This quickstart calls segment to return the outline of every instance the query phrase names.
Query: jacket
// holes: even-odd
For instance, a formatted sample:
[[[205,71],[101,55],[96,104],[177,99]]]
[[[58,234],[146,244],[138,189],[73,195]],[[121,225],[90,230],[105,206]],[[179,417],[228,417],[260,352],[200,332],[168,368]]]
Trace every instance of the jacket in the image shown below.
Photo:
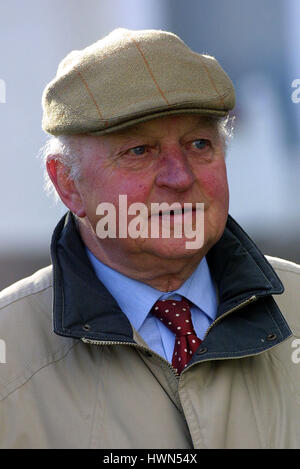
[[[54,232],[51,246],[52,264],[2,291],[0,295],[0,338],[5,345],[5,363],[0,363],[0,448],[132,448],[136,449],[287,448],[300,448],[300,322],[299,318],[300,290],[300,266],[277,258],[266,258],[237,223],[229,216],[223,236],[207,255],[207,260],[218,289],[219,303],[217,318],[207,332],[205,338],[179,378],[170,363],[149,348],[93,272],[73,218],[69,212],[59,223]]]

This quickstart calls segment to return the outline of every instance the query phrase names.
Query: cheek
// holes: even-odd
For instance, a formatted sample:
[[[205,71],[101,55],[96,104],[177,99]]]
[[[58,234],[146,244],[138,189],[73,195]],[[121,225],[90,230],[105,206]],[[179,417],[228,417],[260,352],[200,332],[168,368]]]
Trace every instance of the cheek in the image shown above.
[[[219,202],[222,206],[227,207],[229,198],[228,184],[226,170],[225,166],[215,168],[211,168],[201,174],[200,185],[206,197],[208,202]]]
[[[115,171],[104,171],[90,172],[86,179],[89,182],[85,188],[85,192],[89,201],[90,208],[97,205],[102,202],[111,202],[117,209],[119,202],[119,195],[127,195],[127,203],[128,205],[135,202],[140,202],[147,203],[151,185],[148,175],[140,175],[129,174],[124,171]]]
[[[125,172],[118,172],[118,174],[114,174],[111,179],[109,186],[107,186],[106,193],[110,192],[111,198],[113,198],[117,201],[119,195],[127,195],[127,201],[128,205],[135,202],[141,202],[147,205],[148,200],[151,189],[151,182],[148,175],[144,176],[140,174],[139,175],[129,174]]]

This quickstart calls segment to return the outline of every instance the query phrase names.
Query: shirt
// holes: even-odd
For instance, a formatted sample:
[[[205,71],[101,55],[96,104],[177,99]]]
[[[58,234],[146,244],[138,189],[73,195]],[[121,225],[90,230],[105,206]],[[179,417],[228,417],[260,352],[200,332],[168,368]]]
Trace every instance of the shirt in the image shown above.
[[[126,316],[150,348],[167,360],[172,364],[172,358],[175,339],[175,334],[170,330],[156,317],[150,313],[155,302],[160,299],[171,299],[179,300],[183,296],[193,303],[191,310],[191,314],[194,327],[197,336],[202,340],[207,329],[216,317],[217,309],[217,297],[215,288],[205,256],[201,261],[198,266],[189,278],[176,290],[166,293],[160,291],[144,283],[126,276],[102,263],[86,248],[87,255],[99,280],[100,280],[115,299]]]

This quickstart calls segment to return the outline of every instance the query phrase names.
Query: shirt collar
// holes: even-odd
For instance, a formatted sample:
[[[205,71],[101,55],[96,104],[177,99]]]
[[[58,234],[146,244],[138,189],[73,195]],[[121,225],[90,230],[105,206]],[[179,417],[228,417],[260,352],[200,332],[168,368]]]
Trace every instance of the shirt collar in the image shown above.
[[[185,297],[189,300],[213,320],[215,319],[216,312],[217,308],[215,291],[206,258],[202,259],[197,268],[189,278],[182,284],[180,288],[172,292],[164,293],[144,283],[126,276],[107,266],[100,261],[86,247],[86,252],[98,278],[105,286],[118,303],[120,307],[136,330],[139,330],[155,302],[160,298],[165,299],[172,296],[173,298],[177,294]]]
[[[216,316],[217,306],[217,298],[216,289],[212,279],[206,258],[204,257],[201,261],[196,269],[188,279],[183,283],[179,289],[174,292],[188,299],[211,319],[214,320]]]

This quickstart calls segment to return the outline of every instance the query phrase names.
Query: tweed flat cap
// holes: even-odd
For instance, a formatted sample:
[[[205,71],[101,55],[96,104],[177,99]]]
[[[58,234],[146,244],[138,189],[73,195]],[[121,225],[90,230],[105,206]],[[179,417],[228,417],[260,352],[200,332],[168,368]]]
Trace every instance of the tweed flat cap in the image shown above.
[[[45,88],[42,99],[43,111],[43,129],[53,135],[92,134],[103,134],[119,130],[137,123],[165,115],[191,113],[225,117],[235,104],[235,92],[231,81],[215,58],[193,52],[179,37],[172,33],[156,30],[133,31],[121,28],[113,31],[107,36],[81,51],[73,51],[60,63],[56,76]]]

